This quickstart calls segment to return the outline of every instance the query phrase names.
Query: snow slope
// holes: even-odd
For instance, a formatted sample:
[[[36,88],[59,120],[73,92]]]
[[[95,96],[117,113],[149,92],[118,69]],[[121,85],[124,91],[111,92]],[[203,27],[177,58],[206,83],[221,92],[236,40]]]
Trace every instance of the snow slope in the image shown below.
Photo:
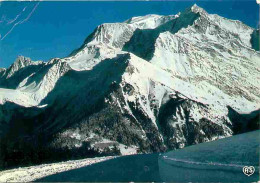
[[[254,182],[259,181],[259,154],[260,134],[260,130],[227,138],[212,142],[195,145],[179,150],[169,152],[161,155],[158,160],[161,177],[163,181],[170,181],[187,182],[191,181],[198,182]],[[254,174],[250,176],[244,175],[243,170],[243,166],[254,166],[255,170]]]

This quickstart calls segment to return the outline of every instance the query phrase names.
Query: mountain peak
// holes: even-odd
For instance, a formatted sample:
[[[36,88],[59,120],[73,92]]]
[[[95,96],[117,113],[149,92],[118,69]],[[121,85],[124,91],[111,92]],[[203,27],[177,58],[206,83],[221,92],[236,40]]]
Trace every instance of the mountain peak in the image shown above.
[[[196,3],[194,5],[189,8],[189,10],[190,10],[195,13],[206,13],[206,12],[203,8],[199,7]]]
[[[192,8],[200,8],[196,3],[195,4],[190,7]]]
[[[22,55],[18,56],[14,63],[19,64],[26,65],[30,63],[31,63],[31,59],[27,57],[21,56]]]
[[[32,62],[30,58],[22,56],[18,56],[14,63],[9,67],[16,69],[14,70],[19,69],[25,67],[31,64],[31,62]]]
[[[7,74],[6,78],[7,78],[11,77],[14,73],[20,69],[25,67],[31,64],[32,63],[31,59],[23,56],[18,56],[15,61],[7,70],[8,71]]]
[[[28,57],[26,57],[19,55],[16,59],[14,63],[8,68],[5,70],[7,71],[6,74],[6,79],[12,76],[14,73],[23,68],[31,65],[38,65],[44,63],[41,61],[33,61]]]

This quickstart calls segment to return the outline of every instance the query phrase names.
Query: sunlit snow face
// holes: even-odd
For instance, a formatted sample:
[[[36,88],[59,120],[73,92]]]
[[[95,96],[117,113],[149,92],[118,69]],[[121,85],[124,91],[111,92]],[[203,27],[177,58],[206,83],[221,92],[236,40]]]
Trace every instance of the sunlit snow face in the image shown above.
[[[0,7],[0,41],[5,39],[15,28],[17,26],[26,22],[31,16],[36,9],[39,3],[40,2],[22,2],[16,3],[18,2],[1,2]]]

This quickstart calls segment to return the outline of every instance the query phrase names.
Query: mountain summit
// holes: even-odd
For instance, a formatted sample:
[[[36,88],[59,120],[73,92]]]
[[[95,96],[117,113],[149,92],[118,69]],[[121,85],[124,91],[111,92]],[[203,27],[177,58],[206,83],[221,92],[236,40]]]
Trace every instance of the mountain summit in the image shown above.
[[[12,157],[18,152],[35,163],[33,157],[26,157],[32,154],[42,153],[42,160],[47,161],[51,157],[58,158],[92,156],[102,153],[109,154],[130,154],[140,152],[158,152],[222,138],[247,131],[257,129],[257,117],[260,100],[259,85],[260,52],[256,50],[252,43],[256,39],[255,30],[239,21],[230,20],[214,14],[209,14],[199,6],[195,5],[178,14],[166,16],[154,15],[149,15],[141,17],[134,17],[121,23],[112,23],[99,25],[87,38],[81,47],[73,51],[71,55],[65,58],[55,58],[46,63],[42,62],[34,62],[24,57],[19,57],[15,63],[7,69],[0,70],[0,136],[4,139],[1,143],[2,154],[14,164],[21,163],[23,158],[13,162]]]

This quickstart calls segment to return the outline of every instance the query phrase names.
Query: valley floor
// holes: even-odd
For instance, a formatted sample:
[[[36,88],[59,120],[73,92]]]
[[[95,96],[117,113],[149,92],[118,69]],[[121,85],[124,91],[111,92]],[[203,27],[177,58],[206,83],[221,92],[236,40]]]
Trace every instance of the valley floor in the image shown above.
[[[79,168],[93,164],[115,158],[118,156],[109,156],[107,157],[103,157],[89,158],[80,160],[76,160],[63,162],[46,164],[40,165],[21,168],[12,169],[3,171],[0,171],[0,182],[30,182],[50,175],[70,170]]]

